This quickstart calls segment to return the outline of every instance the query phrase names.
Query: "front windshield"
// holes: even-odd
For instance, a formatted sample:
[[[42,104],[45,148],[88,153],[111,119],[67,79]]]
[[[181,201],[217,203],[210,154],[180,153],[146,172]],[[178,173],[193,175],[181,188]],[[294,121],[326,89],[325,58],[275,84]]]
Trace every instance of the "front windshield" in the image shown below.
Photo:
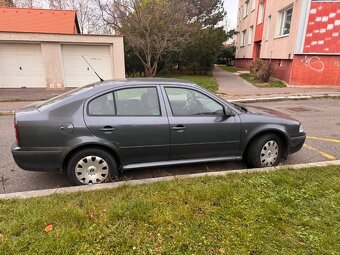
[[[80,92],[82,92],[94,87],[94,86],[98,84],[99,83],[92,83],[94,84],[90,84],[76,88],[67,92],[52,98],[46,101],[44,101],[37,105],[37,108],[39,108],[52,104],[56,102],[64,99]]]

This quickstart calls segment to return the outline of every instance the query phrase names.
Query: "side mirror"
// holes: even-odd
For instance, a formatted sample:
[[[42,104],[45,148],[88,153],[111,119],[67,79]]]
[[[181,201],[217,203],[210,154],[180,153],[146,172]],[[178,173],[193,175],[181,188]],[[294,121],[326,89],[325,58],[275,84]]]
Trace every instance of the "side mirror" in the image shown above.
[[[231,110],[233,109],[228,108],[230,107],[225,106],[224,109],[225,116],[228,117],[235,116],[235,113]]]

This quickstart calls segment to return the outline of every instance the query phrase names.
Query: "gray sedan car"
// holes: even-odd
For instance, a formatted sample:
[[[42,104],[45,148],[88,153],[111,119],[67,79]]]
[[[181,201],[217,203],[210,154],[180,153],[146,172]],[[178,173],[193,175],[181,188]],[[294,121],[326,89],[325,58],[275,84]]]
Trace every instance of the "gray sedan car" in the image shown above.
[[[109,180],[120,172],[129,169],[190,163],[235,160],[246,160],[250,167],[275,166],[288,155],[297,151],[302,147],[306,137],[300,122],[290,118],[273,114],[254,113],[241,106],[227,102],[197,85],[191,82],[169,79],[128,79],[119,81],[106,81],[84,86],[47,101],[27,106],[16,113],[15,118],[16,141],[12,148],[12,154],[18,166],[25,170],[42,171],[62,171],[67,173],[73,184],[77,185],[103,183]]]

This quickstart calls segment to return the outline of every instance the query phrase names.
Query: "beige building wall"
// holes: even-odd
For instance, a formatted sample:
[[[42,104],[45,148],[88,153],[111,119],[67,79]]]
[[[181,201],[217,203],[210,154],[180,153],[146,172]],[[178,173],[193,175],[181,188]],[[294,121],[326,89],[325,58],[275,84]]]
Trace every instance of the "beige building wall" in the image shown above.
[[[9,44],[14,43],[24,43],[29,44],[36,43],[40,43],[41,47],[47,87],[56,88],[63,88],[65,84],[63,66],[62,45],[66,44],[71,45],[81,45],[85,46],[96,45],[110,46],[112,62],[112,79],[125,79],[125,73],[124,46],[122,36],[82,35],[78,34],[74,35],[58,34],[23,33],[9,32],[0,32],[0,44],[5,43]]]
[[[264,25],[262,41],[260,58],[273,59],[292,59],[295,49],[295,45],[300,17],[301,7],[301,1],[291,0],[267,0],[267,1],[264,19]],[[281,11],[286,9],[286,8],[293,5],[293,11],[291,23],[290,31],[289,35],[280,36],[279,33],[280,29],[281,15]],[[271,20],[270,24],[267,23],[268,16],[271,16]],[[266,33],[268,33],[268,38],[266,38]]]
[[[239,32],[237,36],[236,47],[237,45],[236,58],[252,58],[253,54],[254,39],[256,26],[257,12],[258,0],[239,0],[238,16],[237,31]],[[242,45],[242,32],[246,29],[245,45]],[[248,14],[244,17],[245,6],[248,1]],[[253,31],[251,36],[251,40],[249,40],[250,33],[250,29],[251,25],[253,27]]]

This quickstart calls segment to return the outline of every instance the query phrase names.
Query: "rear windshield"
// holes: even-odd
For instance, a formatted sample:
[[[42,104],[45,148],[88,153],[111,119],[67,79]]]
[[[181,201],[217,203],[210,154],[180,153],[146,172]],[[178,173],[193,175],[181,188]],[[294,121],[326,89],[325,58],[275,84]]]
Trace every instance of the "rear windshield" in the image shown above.
[[[69,91],[65,93],[52,98],[46,101],[44,101],[37,105],[37,107],[38,109],[42,107],[47,106],[64,99],[66,98],[82,92],[83,92],[92,88],[99,83],[94,83],[92,84],[86,85]]]

